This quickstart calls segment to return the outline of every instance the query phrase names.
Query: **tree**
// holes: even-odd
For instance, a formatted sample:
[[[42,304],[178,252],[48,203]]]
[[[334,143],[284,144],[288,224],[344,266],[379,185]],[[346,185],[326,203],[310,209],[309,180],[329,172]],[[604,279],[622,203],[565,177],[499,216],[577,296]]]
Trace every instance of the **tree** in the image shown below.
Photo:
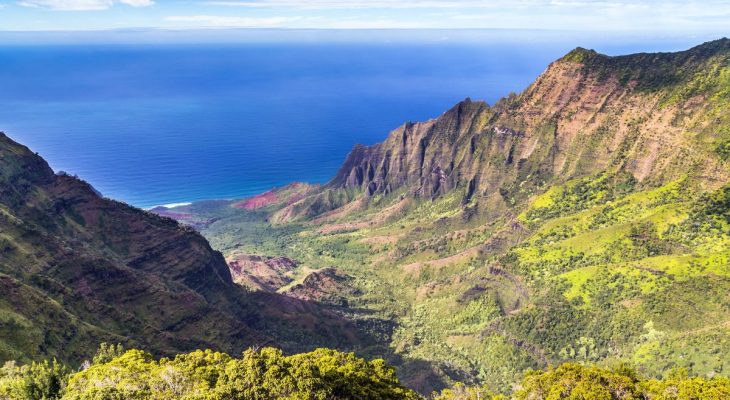
[[[122,344],[109,344],[103,341],[100,345],[92,361],[93,364],[103,364],[108,362],[115,358],[120,356],[125,353]]]
[[[559,399],[580,400],[622,400],[641,399],[640,393],[633,378],[600,368],[572,363],[567,363],[544,371],[532,371],[527,373],[522,383],[522,388],[515,393],[514,398],[518,400],[555,400]]]
[[[492,399],[496,400],[501,399],[506,399],[505,397],[496,395],[485,386],[466,386],[461,383],[457,383],[451,388],[442,390],[440,394],[435,394],[432,396],[434,400],[488,400]]]
[[[48,360],[38,363],[35,362],[29,365],[19,366],[14,362],[7,362],[0,370],[0,399],[48,400],[60,399],[66,385],[71,371],[65,366],[53,359],[50,363]]]

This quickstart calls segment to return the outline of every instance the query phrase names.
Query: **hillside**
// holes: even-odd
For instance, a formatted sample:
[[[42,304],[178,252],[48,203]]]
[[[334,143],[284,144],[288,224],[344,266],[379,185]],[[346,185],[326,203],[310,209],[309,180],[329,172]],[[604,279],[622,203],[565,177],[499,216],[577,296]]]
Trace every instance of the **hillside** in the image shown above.
[[[243,202],[204,202],[170,210],[210,222],[198,227],[212,246],[231,258],[249,255],[287,257],[296,266],[286,271],[286,285],[276,289],[280,293],[322,279],[323,268],[335,267],[348,289],[338,288],[336,299],[307,290],[308,296],[338,304],[340,314],[371,327],[390,320],[392,329],[376,330],[381,344],[363,352],[383,356],[398,367],[405,383],[426,393],[453,380],[484,383],[499,391],[509,391],[525,370],[570,361],[606,364],[628,361],[648,376],[665,376],[679,366],[698,376],[726,375],[730,368],[730,220],[728,216],[730,168],[730,39],[721,39],[681,52],[609,57],[580,47],[555,62],[523,92],[490,105],[467,99],[434,120],[401,125],[380,145],[355,147],[330,183],[292,199],[288,189],[268,193],[267,202],[248,209],[234,206]]]
[[[201,347],[237,352],[249,346],[270,343],[291,350],[302,350],[326,343],[347,347],[368,342],[351,323],[316,303],[272,294],[250,293],[234,283],[224,257],[212,248],[201,235],[175,221],[101,197],[90,185],[75,177],[54,173],[45,161],[25,147],[0,134],[0,324],[0,363],[12,359],[24,361],[53,357],[76,364],[90,357],[100,342],[122,343],[142,347],[162,356]]]

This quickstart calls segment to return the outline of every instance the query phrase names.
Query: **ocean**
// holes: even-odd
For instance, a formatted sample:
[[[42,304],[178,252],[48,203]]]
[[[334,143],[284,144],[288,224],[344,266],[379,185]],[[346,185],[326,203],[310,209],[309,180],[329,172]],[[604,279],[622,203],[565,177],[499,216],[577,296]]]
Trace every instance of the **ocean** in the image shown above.
[[[333,176],[354,143],[372,144],[383,140],[391,130],[405,122],[433,119],[466,97],[485,100],[491,104],[511,92],[520,92],[554,60],[576,46],[572,43],[503,43],[357,43],[286,43],[58,45],[5,45],[0,48],[0,130],[42,155],[55,170],[77,175],[108,197],[143,207],[200,200],[244,197],[295,181],[325,182]]]

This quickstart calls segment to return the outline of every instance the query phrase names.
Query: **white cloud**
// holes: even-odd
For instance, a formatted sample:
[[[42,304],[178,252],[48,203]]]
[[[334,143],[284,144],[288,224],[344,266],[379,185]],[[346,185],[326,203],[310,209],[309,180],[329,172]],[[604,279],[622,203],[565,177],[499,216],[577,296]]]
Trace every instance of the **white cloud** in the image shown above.
[[[309,9],[451,9],[490,8],[525,9],[533,7],[565,7],[569,8],[582,7],[600,8],[613,7],[632,7],[636,6],[649,7],[654,5],[645,2],[641,3],[634,0],[612,0],[608,1],[600,0],[366,0],[309,0],[305,1],[289,0],[206,0],[201,3],[205,5],[256,8],[286,8]],[[675,2],[680,0],[671,0],[667,3]]]
[[[240,0],[214,0],[202,2],[206,5],[257,8],[285,8],[308,9],[427,9],[450,8],[473,8],[496,7],[518,3],[521,1],[491,0],[368,0],[310,0],[306,1],[286,0],[252,0],[248,1]]]
[[[55,10],[72,11],[104,10],[110,8],[116,3],[123,4],[134,7],[144,7],[154,5],[154,0],[22,0],[17,3],[26,7],[43,8]]]
[[[382,18],[366,19],[340,19],[327,21],[325,27],[327,29],[336,29],[345,30],[350,29],[354,30],[361,29],[419,29],[428,28],[428,25],[418,21],[404,21],[390,18],[380,17]]]
[[[730,21],[730,0],[724,0],[185,0],[166,0],[157,2],[157,11],[172,10],[162,15],[173,15],[164,19],[157,13],[149,17],[116,15],[111,22],[100,19],[92,23],[100,26],[116,24],[120,25],[189,28],[194,27],[307,28],[328,29],[420,28],[511,29],[540,29],[602,31],[650,31],[675,32],[680,29],[701,32],[710,31],[725,32]],[[119,10],[154,5],[156,0],[13,0],[18,4],[30,7],[59,10],[102,10],[116,6]],[[65,22],[59,17],[53,24],[76,28],[73,22]],[[17,24],[30,24],[20,20]]]
[[[194,15],[190,16],[169,16],[164,19],[170,22],[181,23],[187,27],[209,27],[232,28],[271,28],[282,27],[288,24],[302,19],[302,17],[243,17],[227,16],[205,15]]]
[[[119,0],[120,3],[128,5],[134,7],[145,7],[150,6],[154,4],[154,0]]]

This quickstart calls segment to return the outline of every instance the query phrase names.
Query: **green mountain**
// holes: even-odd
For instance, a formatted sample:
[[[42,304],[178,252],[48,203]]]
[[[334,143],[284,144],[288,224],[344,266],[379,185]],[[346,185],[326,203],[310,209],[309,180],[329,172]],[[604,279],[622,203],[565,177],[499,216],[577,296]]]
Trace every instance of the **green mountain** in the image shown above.
[[[236,272],[257,292],[294,296],[331,306],[379,339],[375,345],[361,348],[360,354],[386,356],[408,386],[427,392],[453,381],[479,382],[499,391],[509,391],[525,370],[571,361],[611,365],[625,361],[647,376],[663,377],[679,367],[699,376],[728,375],[730,368],[730,173],[730,40],[722,39],[681,52],[608,57],[579,47],[555,62],[523,92],[489,105],[467,99],[433,120],[400,126],[381,145],[355,147],[333,180],[322,186],[295,185],[242,201],[199,203],[157,213],[185,214],[216,249],[239,267],[258,256],[287,257],[286,269],[259,264]],[[277,284],[252,286],[263,280]]]
[[[143,347],[156,354],[167,355],[199,348],[210,348],[236,352],[253,345],[274,344],[291,351],[309,349],[325,344],[347,348],[367,342],[367,338],[350,322],[316,303],[268,293],[250,293],[234,283],[224,257],[212,248],[201,235],[173,220],[100,197],[91,186],[75,177],[53,173],[45,161],[25,147],[0,134],[0,288],[0,363],[9,360],[25,361],[53,357],[76,364],[90,357],[102,341]]]

